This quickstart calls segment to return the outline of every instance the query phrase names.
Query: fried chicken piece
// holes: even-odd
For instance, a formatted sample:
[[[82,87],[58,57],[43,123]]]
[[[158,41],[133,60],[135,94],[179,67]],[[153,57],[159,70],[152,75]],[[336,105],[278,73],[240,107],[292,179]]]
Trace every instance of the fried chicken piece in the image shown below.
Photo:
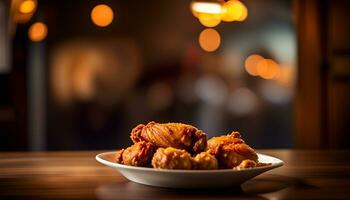
[[[194,169],[203,170],[209,170],[218,169],[218,162],[216,158],[208,152],[202,152],[198,154],[192,159],[193,163],[193,167]]]
[[[122,164],[123,157],[122,156],[125,149],[122,149],[117,151],[115,157],[116,155],[116,163],[118,163]]]
[[[171,147],[180,149],[184,149],[191,153],[197,153],[201,152],[206,148],[207,142],[207,138],[206,134],[194,127],[190,125],[179,123],[168,123],[162,124],[154,122],[150,122],[146,125],[140,124],[132,130],[131,134],[131,138],[134,143],[142,141],[152,142],[151,143],[158,147]]]
[[[207,141],[207,149],[212,150],[218,148],[219,145],[236,144],[245,143],[243,139],[241,139],[241,136],[239,132],[237,132],[233,131],[233,132],[227,135],[217,136],[219,137],[213,137]]]
[[[263,167],[272,165],[272,163],[264,163],[258,162],[256,165],[256,167]]]
[[[208,143],[207,150],[212,154],[218,159],[220,168],[233,168],[237,166],[244,160],[251,160],[258,163],[258,157],[255,151],[241,139],[239,132],[232,132],[231,134],[224,136],[215,137],[209,140],[208,139]]]
[[[125,149],[119,150],[116,154],[116,162],[122,164],[134,166],[138,166],[147,167],[151,165],[151,160],[153,156],[156,149],[154,145],[150,143],[142,141],[142,142],[135,143],[135,144]]]
[[[252,160],[250,160],[246,159],[248,160],[243,160],[239,165],[233,168],[233,169],[238,170],[246,169],[251,168],[258,167],[262,167],[271,165],[271,163],[266,163],[256,162]]]
[[[240,170],[249,168],[253,168],[257,166],[257,163],[255,161],[251,160],[250,160],[246,159],[248,160],[243,160],[239,165],[233,168],[233,169],[238,170]]]
[[[170,147],[166,148],[158,148],[158,149],[154,155],[152,161],[152,165],[154,168],[167,169],[191,169],[192,167],[191,156],[187,151]]]
[[[247,159],[252,160],[257,162],[258,158],[258,157],[255,151],[250,147],[246,144],[242,143],[243,144],[233,144],[223,145],[218,148],[215,154],[215,155],[219,161],[220,165],[220,167],[225,168],[231,168],[235,167],[241,163],[242,161]]]

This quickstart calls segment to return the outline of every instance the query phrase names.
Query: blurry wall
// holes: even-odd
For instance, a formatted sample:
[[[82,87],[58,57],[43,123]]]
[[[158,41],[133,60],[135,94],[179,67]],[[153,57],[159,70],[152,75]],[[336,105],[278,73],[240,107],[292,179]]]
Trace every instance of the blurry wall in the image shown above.
[[[293,19],[292,1],[282,1],[274,0],[262,1],[246,0],[242,1],[248,10],[248,16],[243,22],[221,23],[212,29],[206,29],[190,11],[190,1],[168,1],[154,0],[145,2],[135,1],[104,1],[114,12],[113,22],[105,27],[98,27],[91,21],[90,12],[99,2],[82,0],[72,1],[62,1],[38,1],[37,8],[29,22],[18,24],[14,41],[14,68],[26,74],[26,87],[21,87],[29,93],[18,104],[27,105],[28,124],[24,126],[29,129],[27,142],[32,141],[28,149],[39,150],[117,149],[128,144],[130,130],[138,124],[154,120],[160,122],[176,121],[193,124],[207,133],[210,137],[239,130],[248,143],[257,148],[287,148],[293,146],[293,102],[296,77],[296,40]],[[43,22],[47,27],[47,35],[39,43],[29,39],[27,35],[34,22]],[[259,74],[254,74],[250,64],[251,58],[258,58],[263,60],[261,68],[274,70],[264,70]],[[205,47],[214,43],[220,46],[216,51],[207,52]]]
[[[116,16],[111,25],[105,28],[97,27],[86,19],[95,2],[81,4],[78,2],[69,4],[52,2],[45,5],[51,12],[48,19],[48,26],[53,28],[47,42],[50,55],[48,74],[48,149],[58,149],[120,148],[128,142],[129,132],[137,124],[155,120],[160,122],[177,121],[194,124],[212,136],[228,133],[233,130],[240,130],[245,138],[256,147],[291,147],[293,143],[292,134],[292,120],[295,61],[295,36],[292,18],[292,2],[269,1],[265,2],[244,1],[249,10],[249,16],[245,22],[223,23],[216,27],[220,34],[222,40],[219,50],[209,53],[202,50],[198,43],[198,36],[204,28],[191,13],[189,7],[190,1],[155,1],[144,3],[136,1],[120,2],[106,2],[115,10]],[[276,61],[284,70],[286,75],[279,80],[269,80],[249,75],[244,68],[245,59],[252,54],[258,54]]]

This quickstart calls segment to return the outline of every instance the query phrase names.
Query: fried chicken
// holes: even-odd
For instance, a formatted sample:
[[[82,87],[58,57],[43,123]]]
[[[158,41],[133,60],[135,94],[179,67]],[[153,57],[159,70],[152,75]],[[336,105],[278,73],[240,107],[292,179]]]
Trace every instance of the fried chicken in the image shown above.
[[[125,149],[122,149],[117,151],[115,157],[116,155],[116,163],[118,163],[122,164],[123,162],[122,163],[123,159],[123,156],[122,158],[123,154],[123,153]]]
[[[243,139],[241,137],[240,133],[238,132],[233,131],[233,132],[227,135],[218,136],[216,137],[212,137],[212,138],[208,140],[207,145],[207,149],[213,150],[214,149],[218,148],[218,146],[223,145],[232,144],[236,144],[245,143]]]
[[[192,159],[193,163],[193,169],[203,170],[207,170],[218,169],[218,162],[216,158],[208,152],[202,152],[198,154]]]
[[[152,161],[152,165],[154,168],[167,169],[190,169],[192,168],[192,164],[191,155],[186,151],[185,150],[170,147],[166,148],[158,148],[158,149],[154,155]]]
[[[239,170],[251,168],[260,167],[270,166],[272,164],[270,163],[266,163],[256,162],[252,160],[243,160],[239,165],[233,168],[235,170]]]
[[[193,126],[180,123],[168,123],[162,124],[154,122],[150,122],[145,125],[141,124],[133,129],[130,137],[135,144],[127,148],[117,151],[115,157],[116,162],[127,165],[158,168],[163,169],[188,169],[201,170],[224,169],[229,169],[240,170],[249,168],[266,166],[272,163],[259,163],[257,154],[241,137],[240,132],[233,132],[227,135],[214,137],[207,141],[207,137],[205,133]]]
[[[206,134],[194,127],[190,125],[179,123],[168,123],[162,124],[154,122],[150,122],[146,125],[140,124],[132,130],[131,134],[131,138],[134,143],[142,141],[146,141],[151,143],[158,147],[171,147],[180,149],[184,149],[191,153],[199,153],[203,151],[206,147],[207,143],[207,138]]]
[[[253,168],[257,166],[257,163],[254,161],[250,160],[246,159],[248,160],[243,160],[239,165],[233,168],[233,169],[238,170],[246,169],[249,168]]]
[[[207,150],[212,154],[218,159],[220,168],[233,168],[239,165],[242,161],[247,160],[251,160],[255,162],[258,162],[258,157],[255,151],[242,140],[238,132],[232,132],[231,134],[225,136],[215,137],[211,138],[213,139],[208,140]]]
[[[153,156],[156,149],[154,145],[150,143],[142,141],[142,142],[135,143],[135,144],[125,149],[124,149],[117,151],[116,156],[116,162],[122,164],[134,166],[138,166],[147,167],[151,166],[151,160]]]

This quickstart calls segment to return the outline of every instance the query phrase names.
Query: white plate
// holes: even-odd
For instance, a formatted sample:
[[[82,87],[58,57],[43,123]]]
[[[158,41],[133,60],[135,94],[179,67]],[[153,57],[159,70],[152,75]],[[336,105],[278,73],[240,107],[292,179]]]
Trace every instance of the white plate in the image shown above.
[[[200,188],[237,186],[250,179],[260,174],[283,165],[283,161],[277,158],[268,155],[258,154],[260,162],[272,164],[268,166],[246,169],[237,171],[237,170],[226,169],[212,170],[169,170],[129,166],[115,163],[115,152],[107,152],[96,155],[96,159],[97,161],[116,170],[129,180],[138,183],[152,186],[172,188]]]

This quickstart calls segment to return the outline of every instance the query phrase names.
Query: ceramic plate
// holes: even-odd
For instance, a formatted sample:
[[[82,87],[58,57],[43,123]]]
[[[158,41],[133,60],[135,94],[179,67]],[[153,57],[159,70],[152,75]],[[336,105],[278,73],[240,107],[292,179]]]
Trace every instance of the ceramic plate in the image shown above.
[[[107,152],[96,155],[96,159],[97,161],[116,170],[129,180],[141,184],[160,187],[175,188],[199,188],[224,187],[237,186],[250,179],[260,174],[275,168],[280,167],[285,163],[281,160],[274,157],[262,154],[258,154],[260,162],[267,163],[273,163],[268,166],[246,169],[237,171],[237,170],[226,169],[212,170],[169,170],[129,166],[115,163],[115,152]]]

